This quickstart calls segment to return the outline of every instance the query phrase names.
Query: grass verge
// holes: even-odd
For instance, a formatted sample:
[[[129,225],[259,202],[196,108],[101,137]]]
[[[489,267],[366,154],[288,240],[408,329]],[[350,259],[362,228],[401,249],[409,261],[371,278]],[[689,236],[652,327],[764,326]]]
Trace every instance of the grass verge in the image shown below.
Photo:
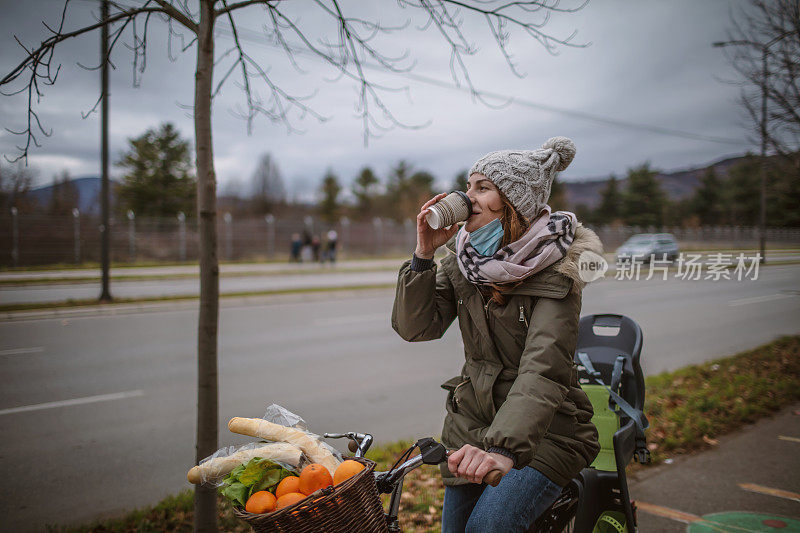
[[[655,465],[668,457],[715,446],[718,438],[800,400],[800,335],[782,337],[771,343],[733,356],[647,378],[646,412],[651,422],[647,437]],[[134,511],[123,517],[78,527],[49,528],[48,531],[62,533],[113,533],[192,532],[193,494],[188,490],[163,500],[155,506]],[[406,477],[400,515],[403,532],[438,532],[444,491],[436,467],[424,466]],[[377,470],[386,470],[411,443],[400,441],[394,443],[374,446],[367,455],[379,464]],[[248,533],[250,527],[236,519],[229,504],[219,499],[219,526],[221,531]]]

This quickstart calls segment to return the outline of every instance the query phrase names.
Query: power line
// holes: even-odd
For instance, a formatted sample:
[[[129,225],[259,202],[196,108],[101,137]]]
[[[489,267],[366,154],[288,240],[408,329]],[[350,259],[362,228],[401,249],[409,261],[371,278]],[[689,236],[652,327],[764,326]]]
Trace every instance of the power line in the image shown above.
[[[589,113],[551,105],[490,91],[480,90],[475,90],[476,95],[507,100],[509,105],[516,104],[522,106],[572,117],[578,119],[631,130],[642,131],[681,138],[741,146],[748,143],[744,140],[706,135],[687,131],[640,123],[621,120],[597,114]],[[400,73],[389,71],[379,65],[366,62],[362,62],[362,66],[374,70],[393,74],[404,77],[430,85],[472,94],[471,88],[450,81],[446,81],[411,72],[404,72]],[[237,28],[240,40],[260,46],[283,49],[280,44],[270,42],[260,35],[256,39],[257,32],[244,28]],[[292,53],[298,54],[320,59],[316,54],[299,47],[291,47]],[[224,28],[217,29],[227,37],[232,38],[232,32]],[[247,34],[253,35],[248,38]]]
[[[386,69],[381,66],[367,62],[361,62],[362,66],[371,70],[394,74],[429,85],[477,95],[483,97],[497,98],[507,101],[509,105],[516,105],[571,117],[577,119],[634,131],[643,131],[656,134],[680,138],[740,146],[748,144],[747,140],[714,136],[653,125],[622,120],[610,117],[537,102],[496,92],[483,90],[473,90],[466,86],[411,72],[394,72]],[[283,49],[282,45],[267,40],[264,35],[246,28],[237,28],[238,35],[240,40],[258,46]],[[292,53],[306,56],[322,61],[320,57],[314,53],[301,47],[289,45]],[[219,26],[217,30],[227,38],[233,38],[232,31]],[[84,0],[82,1],[95,3],[100,0]],[[134,7],[123,4],[116,2],[122,7]]]

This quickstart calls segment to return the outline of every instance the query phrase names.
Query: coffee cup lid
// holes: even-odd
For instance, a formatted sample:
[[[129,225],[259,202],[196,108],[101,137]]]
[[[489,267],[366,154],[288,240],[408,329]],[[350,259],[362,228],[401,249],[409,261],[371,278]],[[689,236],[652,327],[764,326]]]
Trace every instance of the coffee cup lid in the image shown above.
[[[441,226],[441,220],[438,211],[434,209],[430,209],[427,215],[426,214],[426,219],[430,226],[434,229],[439,229]]]

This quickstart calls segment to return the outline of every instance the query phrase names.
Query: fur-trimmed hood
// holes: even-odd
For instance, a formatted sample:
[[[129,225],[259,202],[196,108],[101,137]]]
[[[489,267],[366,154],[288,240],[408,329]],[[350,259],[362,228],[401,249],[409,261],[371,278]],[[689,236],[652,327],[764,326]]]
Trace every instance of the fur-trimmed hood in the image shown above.
[[[589,251],[596,253],[602,257],[604,252],[602,242],[595,232],[579,223],[576,229],[574,240],[568,249],[567,255],[552,266],[558,272],[573,280],[573,290],[582,290],[586,283],[580,276],[578,263],[580,255],[584,252]]]

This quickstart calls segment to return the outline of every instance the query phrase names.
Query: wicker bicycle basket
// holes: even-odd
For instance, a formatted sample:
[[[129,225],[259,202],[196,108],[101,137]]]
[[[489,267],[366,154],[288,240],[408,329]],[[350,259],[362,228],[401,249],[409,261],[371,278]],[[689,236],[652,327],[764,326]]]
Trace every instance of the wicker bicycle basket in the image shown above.
[[[277,511],[266,514],[252,514],[239,507],[234,508],[235,515],[249,524],[256,533],[388,533],[384,511],[378,494],[374,476],[375,462],[362,458],[352,458],[366,466],[360,472],[336,486],[319,490],[306,499]]]

